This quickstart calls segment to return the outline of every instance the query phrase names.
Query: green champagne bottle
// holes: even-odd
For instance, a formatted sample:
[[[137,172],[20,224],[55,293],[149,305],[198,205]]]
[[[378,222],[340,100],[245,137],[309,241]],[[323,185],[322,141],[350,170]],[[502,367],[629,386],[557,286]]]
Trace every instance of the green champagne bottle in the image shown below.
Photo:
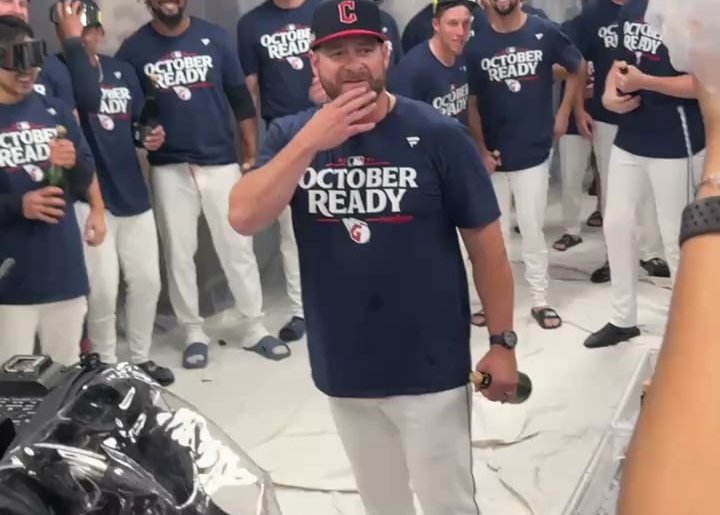
[[[53,186],[62,188],[64,184],[64,177],[65,169],[61,165],[51,164],[46,173],[46,177],[49,186]],[[67,136],[67,130],[63,125],[58,125],[56,128],[57,134],[55,138],[57,140],[65,139]]]
[[[156,75],[150,75],[148,78],[148,86],[142,109],[135,127],[135,137],[138,142],[142,143],[145,139],[159,123],[159,106],[157,98],[157,91],[158,89],[157,82],[160,78]]]
[[[528,375],[518,371],[518,382],[517,389],[514,396],[509,397],[505,402],[511,404],[520,404],[526,401],[532,394],[532,382]],[[492,375],[486,372],[479,372],[473,371],[470,375],[470,382],[482,389],[488,388],[492,382]]]

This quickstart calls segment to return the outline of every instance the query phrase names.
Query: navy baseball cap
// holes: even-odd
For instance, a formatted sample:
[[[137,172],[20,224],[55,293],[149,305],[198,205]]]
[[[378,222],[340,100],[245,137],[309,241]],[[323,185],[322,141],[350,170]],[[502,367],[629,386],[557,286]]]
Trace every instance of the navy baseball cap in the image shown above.
[[[382,41],[386,41],[387,37],[383,31],[383,26],[379,8],[374,0],[326,0],[317,7],[314,12],[311,27],[314,38],[311,45],[313,49],[321,44],[338,38],[363,35],[375,37]]]

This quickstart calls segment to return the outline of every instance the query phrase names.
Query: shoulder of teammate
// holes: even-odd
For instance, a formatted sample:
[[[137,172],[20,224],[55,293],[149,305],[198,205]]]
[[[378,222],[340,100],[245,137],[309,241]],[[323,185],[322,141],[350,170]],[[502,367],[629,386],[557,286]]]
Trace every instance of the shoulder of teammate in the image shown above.
[[[294,114],[280,117],[272,121],[268,127],[261,146],[259,154],[253,169],[262,167],[275,157],[296,135],[320,108],[317,105]]]
[[[143,53],[138,51],[138,46],[141,46],[145,44],[145,38],[151,29],[150,27],[150,23],[148,22],[126,37],[121,43],[117,51],[115,52],[114,57],[124,61],[128,61],[138,55]]]

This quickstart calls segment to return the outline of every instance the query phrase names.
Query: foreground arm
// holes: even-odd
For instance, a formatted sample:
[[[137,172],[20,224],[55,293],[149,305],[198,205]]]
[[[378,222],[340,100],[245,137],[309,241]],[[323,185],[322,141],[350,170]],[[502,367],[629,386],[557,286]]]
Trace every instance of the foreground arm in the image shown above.
[[[674,77],[658,77],[644,74],[643,89],[679,98],[692,99],[697,97],[695,89],[693,77],[686,74]]]
[[[720,233],[691,238],[683,245],[667,328],[656,371],[631,442],[621,487],[618,515],[715,515],[720,504],[720,491],[717,483],[720,476],[720,408],[720,375],[717,370],[720,359],[720,347],[717,336],[720,332],[720,319],[717,315],[720,280],[716,259],[720,252]],[[707,178],[720,170],[720,97],[713,98],[699,86],[699,96],[704,115],[708,146],[703,176]],[[697,197],[720,196],[720,189],[710,185],[702,187]]]
[[[267,139],[259,160],[261,164],[268,155],[275,155],[263,165],[249,173],[245,173],[235,185],[230,195],[229,223],[239,233],[245,235],[253,235],[270,225],[290,202],[300,180],[306,169],[310,164],[316,152],[313,144],[300,132],[282,148],[276,142],[283,141],[280,126],[274,123],[268,132]]]
[[[475,286],[484,310],[489,334],[497,334],[512,329],[513,325],[514,299],[514,284],[511,266],[506,251],[498,220],[484,227],[460,230],[472,264],[472,272]]]

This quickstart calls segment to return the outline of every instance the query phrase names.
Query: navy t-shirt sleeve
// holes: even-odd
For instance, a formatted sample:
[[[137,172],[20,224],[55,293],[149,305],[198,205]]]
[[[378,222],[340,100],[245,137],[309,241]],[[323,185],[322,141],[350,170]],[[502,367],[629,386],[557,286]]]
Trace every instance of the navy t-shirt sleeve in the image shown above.
[[[465,127],[456,123],[442,123],[432,129],[435,152],[435,164],[440,176],[446,208],[454,225],[462,229],[484,227],[500,218],[500,208],[490,178],[477,148]]]
[[[221,61],[222,71],[222,77],[224,88],[230,88],[245,85],[245,75],[239,59],[230,41],[229,35],[223,30],[219,30],[215,37],[215,43],[217,46]]]
[[[82,161],[92,168],[94,168],[95,164],[93,155],[89,145],[77,121],[69,110],[60,108],[58,111],[61,122],[67,129],[67,138],[72,142],[75,147],[78,162]]]
[[[255,169],[265,165],[275,157],[280,151],[292,138],[294,134],[293,129],[294,124],[292,122],[295,116],[291,116],[274,120],[269,126],[265,136],[258,156],[255,163]]]
[[[74,93],[76,103],[80,106],[81,110],[88,112],[99,112],[102,99],[100,84],[100,72],[98,67],[92,65],[82,42],[73,38],[69,38],[63,42],[63,49],[67,67],[71,81],[71,89]]]
[[[255,42],[255,36],[254,32],[250,26],[251,19],[246,16],[240,19],[237,25],[237,35],[238,49],[237,53],[242,67],[246,75],[253,75],[259,73],[260,63],[260,57],[256,51]]]
[[[127,84],[132,100],[131,110],[133,123],[139,119],[144,103],[144,93],[136,72],[131,66],[127,65],[124,68],[124,74],[126,78]]]
[[[404,61],[393,67],[388,72],[388,90],[395,94],[418,100],[423,100],[420,95],[419,89],[420,85],[413,71],[413,63],[409,62],[406,57]]]
[[[468,91],[470,96],[478,96],[482,81],[482,72],[480,68],[480,58],[474,55],[473,49],[468,49],[466,56],[467,66],[466,64],[468,83]]]
[[[578,49],[564,32],[558,28],[552,27],[550,30],[550,38],[552,62],[561,66],[571,73],[576,73],[582,60],[582,55]]]
[[[585,59],[589,61],[593,61],[591,39],[594,35],[590,33],[591,29],[585,22],[584,14],[580,13],[575,17],[563,23],[561,27],[564,33],[575,45]]]
[[[58,98],[67,104],[71,109],[75,109],[76,105],[71,77],[67,67],[59,60],[55,60],[48,63],[47,68],[43,68],[40,75],[40,81],[48,84],[53,91],[47,92],[50,96]]]

